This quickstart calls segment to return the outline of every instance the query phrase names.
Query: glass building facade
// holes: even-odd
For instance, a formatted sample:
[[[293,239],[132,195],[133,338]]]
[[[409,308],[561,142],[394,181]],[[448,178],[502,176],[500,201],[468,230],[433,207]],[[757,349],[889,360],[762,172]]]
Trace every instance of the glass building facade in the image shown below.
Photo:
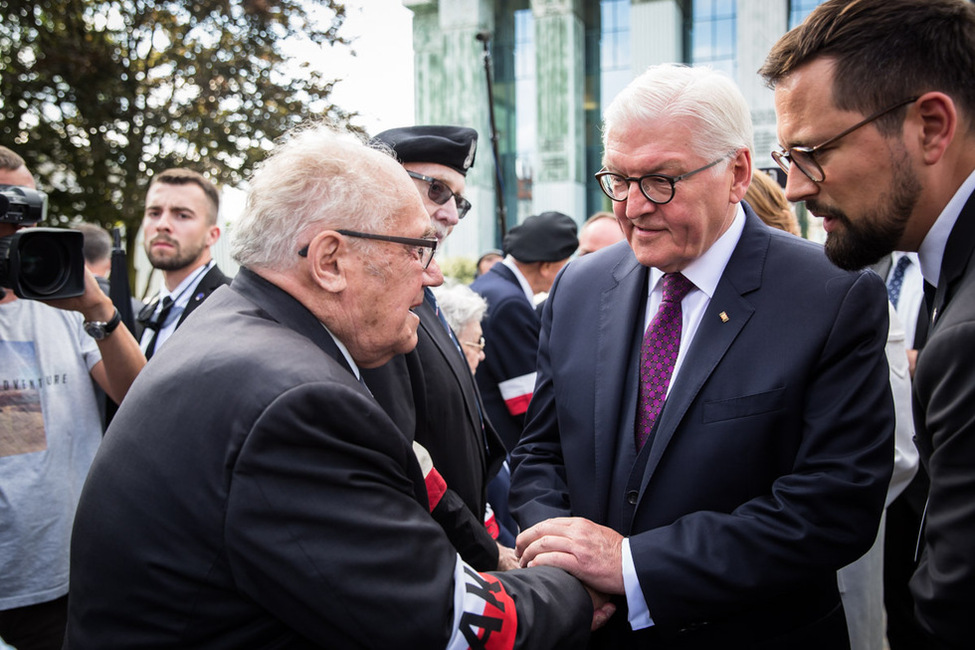
[[[447,254],[477,257],[482,250],[500,246],[502,233],[530,215],[553,209],[567,213],[581,224],[591,213],[611,207],[592,177],[601,168],[601,118],[603,109],[630,80],[652,64],[673,61],[716,68],[734,78],[750,103],[755,127],[755,160],[758,167],[773,165],[768,154],[776,146],[772,94],[755,74],[775,39],[802,20],[821,0],[403,0],[414,13],[414,34],[417,123],[457,123],[475,127],[482,135],[475,168],[467,179],[475,208],[445,246]],[[477,34],[490,33],[487,58],[480,55],[483,42],[474,42]],[[484,87],[488,73],[492,82],[490,107]],[[503,197],[504,228],[497,208],[499,195]],[[489,110],[493,110],[496,130],[489,128]]]

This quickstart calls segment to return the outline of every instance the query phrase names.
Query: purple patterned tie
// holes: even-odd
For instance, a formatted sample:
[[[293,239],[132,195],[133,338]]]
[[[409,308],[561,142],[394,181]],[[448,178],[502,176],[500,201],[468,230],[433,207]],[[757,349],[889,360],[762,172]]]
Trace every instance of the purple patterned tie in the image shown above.
[[[635,436],[638,451],[646,443],[666,398],[668,387],[679,349],[682,326],[682,315],[681,302],[694,285],[680,273],[668,273],[663,276],[663,299],[646,332],[641,349],[640,390]]]

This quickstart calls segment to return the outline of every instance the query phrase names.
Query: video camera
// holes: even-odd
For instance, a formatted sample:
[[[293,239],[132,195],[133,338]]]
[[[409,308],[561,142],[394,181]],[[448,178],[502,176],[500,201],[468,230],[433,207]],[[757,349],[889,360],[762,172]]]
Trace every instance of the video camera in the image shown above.
[[[84,293],[83,233],[73,230],[46,228],[27,228],[0,239],[0,287],[11,288],[18,297],[29,299],[52,299],[78,296]],[[21,186],[0,185],[0,222],[26,226],[35,225],[47,216],[47,194]]]

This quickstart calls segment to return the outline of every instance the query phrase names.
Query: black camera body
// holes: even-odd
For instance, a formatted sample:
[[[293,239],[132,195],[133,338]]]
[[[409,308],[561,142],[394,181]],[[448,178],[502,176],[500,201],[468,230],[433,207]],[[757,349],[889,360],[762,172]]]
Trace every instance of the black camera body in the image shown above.
[[[84,294],[84,280],[83,235],[80,231],[48,228],[24,228],[9,236],[0,238],[0,287],[11,288],[18,297],[29,299],[52,299],[78,296]],[[24,226],[31,226],[46,218],[47,196],[42,192],[25,187],[0,185],[0,222]]]

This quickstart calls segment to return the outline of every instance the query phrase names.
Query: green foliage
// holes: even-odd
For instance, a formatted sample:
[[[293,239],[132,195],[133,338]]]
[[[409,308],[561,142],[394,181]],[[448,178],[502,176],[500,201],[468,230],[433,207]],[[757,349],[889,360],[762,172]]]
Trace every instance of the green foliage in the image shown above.
[[[300,123],[323,117],[347,126],[353,117],[328,101],[333,83],[307,67],[294,75],[301,62],[292,62],[282,48],[283,40],[300,36],[322,47],[349,44],[339,33],[345,17],[345,6],[336,0],[188,0],[184,1],[0,0],[0,142],[23,156],[50,199],[49,213],[64,223],[79,218],[106,226],[126,225],[128,249],[132,250],[151,173],[182,165],[202,172],[218,185],[239,185],[279,136]]]
[[[476,261],[470,258],[458,256],[437,258],[439,264],[445,278],[452,278],[463,284],[468,284],[473,281],[476,270]]]

